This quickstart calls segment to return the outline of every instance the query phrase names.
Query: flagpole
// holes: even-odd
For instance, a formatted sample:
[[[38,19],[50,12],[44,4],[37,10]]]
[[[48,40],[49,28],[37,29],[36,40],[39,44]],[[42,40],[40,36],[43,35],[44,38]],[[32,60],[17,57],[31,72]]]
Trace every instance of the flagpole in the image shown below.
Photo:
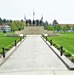
[[[27,26],[26,19],[25,13],[24,15],[24,21],[26,26]]]
[[[35,13],[33,9],[33,21],[34,19]]]
[[[26,16],[24,14],[24,21],[26,21]]]
[[[33,16],[33,21],[34,19],[34,14]]]

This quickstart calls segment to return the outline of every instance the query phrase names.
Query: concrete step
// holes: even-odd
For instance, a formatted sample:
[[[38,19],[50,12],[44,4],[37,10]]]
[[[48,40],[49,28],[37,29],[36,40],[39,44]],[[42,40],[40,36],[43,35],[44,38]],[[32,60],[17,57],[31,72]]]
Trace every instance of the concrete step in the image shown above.
[[[44,31],[43,26],[26,26],[24,29],[24,33],[29,35],[32,34],[43,34]]]
[[[52,34],[53,32],[54,31],[50,31],[44,30],[44,27],[42,26],[26,26],[25,25],[24,30],[19,31],[15,31],[15,34],[22,34],[31,35],[35,35],[48,34]]]
[[[54,31],[50,31],[44,30],[44,27],[42,26],[26,26],[24,29],[24,34],[31,35],[38,34],[36,35],[41,34],[52,34],[53,32]]]

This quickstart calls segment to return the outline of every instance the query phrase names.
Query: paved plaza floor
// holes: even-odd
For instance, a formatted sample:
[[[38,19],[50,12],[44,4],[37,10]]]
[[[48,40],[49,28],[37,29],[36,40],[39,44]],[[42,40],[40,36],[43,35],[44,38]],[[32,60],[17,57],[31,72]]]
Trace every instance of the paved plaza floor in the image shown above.
[[[20,74],[25,75],[23,74],[28,75],[42,75],[40,74],[45,75],[65,75],[63,74],[62,74],[62,71],[68,73],[68,74],[66,75],[70,74],[67,72],[72,72],[70,71],[69,71],[65,65],[63,63],[55,54],[48,46],[43,40],[40,36],[27,36],[27,37],[23,42],[11,56],[7,60],[0,68],[0,75],[7,75],[5,74],[9,75],[13,75],[11,74],[15,75],[16,72],[16,75],[19,75],[17,74],[22,75]],[[74,74],[73,70],[72,73]],[[61,72],[61,74],[59,73],[60,72]]]

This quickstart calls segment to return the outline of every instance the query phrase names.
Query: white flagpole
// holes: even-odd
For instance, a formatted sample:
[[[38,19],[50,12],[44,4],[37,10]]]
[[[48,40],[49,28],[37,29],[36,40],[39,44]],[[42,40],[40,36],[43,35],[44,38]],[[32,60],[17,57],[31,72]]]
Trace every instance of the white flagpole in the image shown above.
[[[33,12],[33,19],[34,21],[35,14],[34,9]]]
[[[26,21],[26,16],[24,14],[24,21]]]

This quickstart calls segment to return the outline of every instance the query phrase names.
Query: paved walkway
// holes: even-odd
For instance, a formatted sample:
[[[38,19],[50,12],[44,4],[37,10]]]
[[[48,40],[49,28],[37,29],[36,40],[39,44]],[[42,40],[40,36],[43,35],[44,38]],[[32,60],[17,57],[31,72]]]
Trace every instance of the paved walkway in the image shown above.
[[[50,75],[56,75],[54,72],[56,71],[56,73],[57,73],[57,70],[59,73],[60,71],[64,71],[64,72],[66,71],[69,72],[65,65],[61,61],[47,45],[42,39],[40,36],[36,36],[35,38],[34,36],[28,36],[23,43],[21,44],[21,46],[17,48],[17,50],[12,54],[12,56],[10,56],[10,58],[0,67],[0,75],[2,74],[2,75],[4,75],[4,73],[7,73],[7,75],[9,74],[9,75],[12,75],[12,74],[10,74],[12,72],[14,73],[14,72],[21,72],[22,71],[23,72],[22,75],[25,75],[23,74],[24,72],[27,73],[29,71],[29,72],[34,71],[33,73],[35,73],[37,71],[39,74],[40,72],[43,73],[43,75],[44,75],[44,73],[43,72],[47,73],[46,72],[48,73],[48,74],[45,74],[45,75],[48,75],[50,73]],[[62,75],[62,73],[61,74],[57,74],[57,75]],[[37,75],[37,73],[33,75]],[[10,73],[7,73],[7,72],[10,72]],[[31,74],[29,74],[29,75],[31,75]],[[28,74],[25,74],[28,75]],[[42,72],[42,71],[44,71]],[[18,73],[17,74],[18,75]],[[40,75],[38,74],[38,75]],[[6,75],[6,74],[5,75]],[[14,74],[13,74],[14,75]],[[64,74],[63,75],[64,75]]]

